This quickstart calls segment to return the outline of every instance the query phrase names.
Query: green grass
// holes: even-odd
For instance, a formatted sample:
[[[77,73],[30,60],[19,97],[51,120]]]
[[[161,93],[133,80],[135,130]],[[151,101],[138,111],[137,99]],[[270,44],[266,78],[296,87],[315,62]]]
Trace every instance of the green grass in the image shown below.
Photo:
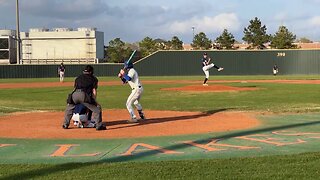
[[[307,79],[309,80],[320,79],[320,75],[281,75],[277,76],[267,75],[244,76],[216,76],[214,75],[209,78],[212,80],[271,80],[275,79],[292,80],[303,80]],[[17,78],[13,79],[0,79],[0,83],[20,83],[39,82],[59,82],[59,78],[32,78],[28,79],[22,78]],[[144,76],[146,77],[141,77],[141,80],[203,80],[204,76],[159,76],[155,77],[151,76]],[[115,81],[119,79],[115,76],[113,77],[99,77],[100,82],[101,81]],[[67,82],[71,82],[73,81],[75,77],[66,77],[65,80]]]
[[[255,87],[260,89],[256,91],[236,92],[204,93],[190,93],[180,92],[162,91],[161,88],[185,86],[189,84],[145,84],[144,87],[145,90],[141,102],[146,109],[159,110],[192,111],[205,111],[223,109],[245,111],[291,112],[318,112],[320,108],[320,99],[317,97],[320,90],[320,85],[296,84],[262,83],[222,83],[226,85],[241,87]],[[47,110],[52,111],[63,111],[65,107],[65,103],[67,94],[72,91],[72,87],[54,87],[52,88],[42,88],[4,89],[0,91],[0,113],[7,113],[21,111]],[[98,90],[98,100],[104,109],[123,109],[130,90],[129,86],[122,86],[120,82],[118,86],[100,86]],[[316,78],[313,76],[305,76],[307,77],[293,76],[297,79],[311,79]],[[112,81],[117,79],[108,77],[100,78],[100,81]],[[270,78],[269,76],[250,77],[251,78],[262,79]],[[168,80],[180,79],[180,77],[167,77]],[[154,77],[153,79],[166,80],[162,77]],[[249,77],[237,77],[244,80],[250,78]],[[217,78],[228,79],[231,77],[214,77]],[[148,77],[144,77],[143,80],[152,80]],[[200,77],[189,77],[194,80]],[[36,78],[30,81],[38,82]],[[280,77],[285,80],[288,77]]]
[[[88,179],[318,179],[320,175],[320,153],[308,153],[297,155],[250,158],[237,158],[227,159],[205,160],[179,161],[155,162],[133,163],[105,163],[101,162],[91,163],[77,163],[54,165],[43,164],[41,165],[0,165],[0,179]]]

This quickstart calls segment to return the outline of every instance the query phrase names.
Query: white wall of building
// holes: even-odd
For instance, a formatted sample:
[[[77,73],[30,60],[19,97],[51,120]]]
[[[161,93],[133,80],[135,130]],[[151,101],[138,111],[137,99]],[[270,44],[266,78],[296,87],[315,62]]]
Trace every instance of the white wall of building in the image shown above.
[[[67,28],[58,28],[51,31],[49,31],[46,29],[30,29],[30,33],[21,33],[22,45],[22,57],[25,62],[32,60],[48,60],[67,61],[71,59],[104,59],[104,33],[92,28],[79,28],[78,30],[72,31]]]

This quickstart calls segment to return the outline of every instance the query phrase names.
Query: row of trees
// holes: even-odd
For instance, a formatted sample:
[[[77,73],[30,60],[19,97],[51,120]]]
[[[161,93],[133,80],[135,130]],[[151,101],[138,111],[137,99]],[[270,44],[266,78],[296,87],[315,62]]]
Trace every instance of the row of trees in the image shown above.
[[[267,34],[267,27],[261,23],[261,21],[256,17],[255,19],[250,21],[250,25],[244,29],[244,36],[242,39],[250,45],[249,48],[252,49],[261,49],[266,48],[264,44],[270,43],[271,48],[282,49],[289,49],[297,47],[293,44],[296,39],[296,35],[291,32],[284,26],[280,26],[277,32],[273,35]],[[227,29],[225,29],[220,36],[216,38],[214,46],[217,47],[212,47],[213,42],[208,38],[206,37],[205,33],[201,32],[195,36],[192,44],[191,44],[194,49],[200,49],[204,50],[212,48],[223,49],[234,49],[235,38],[234,38],[233,34],[229,33]]]
[[[106,56],[109,62],[123,62],[127,58],[128,58],[133,50],[139,50],[140,54],[140,57],[145,57],[159,50],[183,50],[183,43],[177,36],[173,36],[171,40],[168,41],[160,39],[153,39],[149,37],[144,38],[143,40],[136,44],[126,44],[119,38],[110,41],[108,47],[106,51]],[[241,39],[250,45],[248,48],[253,49],[262,49],[266,48],[266,44],[269,44],[271,48],[280,49],[288,49],[297,48],[294,43],[296,39],[296,35],[289,31],[287,27],[281,25],[275,35],[267,34],[267,27],[261,23],[261,21],[257,17],[252,20],[250,20],[250,24],[243,29],[244,37]],[[234,45],[236,41],[233,34],[224,29],[221,35],[217,37],[214,41],[210,40],[204,32],[200,32],[194,36],[193,41],[191,45],[193,49],[198,50],[207,50],[212,48],[219,49],[235,49]],[[305,38],[302,40],[306,41],[309,40]]]
[[[160,39],[153,39],[149,37],[144,38],[144,39],[137,44],[131,44],[123,42],[120,38],[114,38],[116,39],[109,41],[109,45],[106,49],[106,56],[108,60],[108,62],[123,62],[129,57],[133,50],[139,50],[138,56],[141,57],[145,57],[159,50],[183,50],[183,43],[177,36],[173,36],[171,40],[167,41]]]

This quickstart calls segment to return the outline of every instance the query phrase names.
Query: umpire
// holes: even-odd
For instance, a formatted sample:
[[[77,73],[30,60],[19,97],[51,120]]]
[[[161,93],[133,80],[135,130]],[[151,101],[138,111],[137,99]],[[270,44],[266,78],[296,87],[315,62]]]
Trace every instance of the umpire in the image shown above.
[[[98,80],[93,74],[94,70],[92,66],[88,65],[87,65],[83,71],[83,74],[80,75],[75,79],[74,90],[68,97],[67,102],[68,103],[65,111],[63,127],[64,129],[68,129],[73,113],[76,104],[82,104],[92,111],[93,113],[93,119],[92,119],[95,123],[96,130],[106,130],[106,126],[102,123],[102,111],[101,107],[96,101],[98,84]]]

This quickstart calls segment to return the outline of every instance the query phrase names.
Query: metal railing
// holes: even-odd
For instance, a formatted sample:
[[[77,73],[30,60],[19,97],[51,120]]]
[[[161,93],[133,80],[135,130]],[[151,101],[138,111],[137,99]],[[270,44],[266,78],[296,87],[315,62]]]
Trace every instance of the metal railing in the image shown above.
[[[22,64],[62,64],[60,63],[69,64],[96,64],[98,63],[98,59],[94,58],[78,58],[76,59],[24,59],[22,60]]]

